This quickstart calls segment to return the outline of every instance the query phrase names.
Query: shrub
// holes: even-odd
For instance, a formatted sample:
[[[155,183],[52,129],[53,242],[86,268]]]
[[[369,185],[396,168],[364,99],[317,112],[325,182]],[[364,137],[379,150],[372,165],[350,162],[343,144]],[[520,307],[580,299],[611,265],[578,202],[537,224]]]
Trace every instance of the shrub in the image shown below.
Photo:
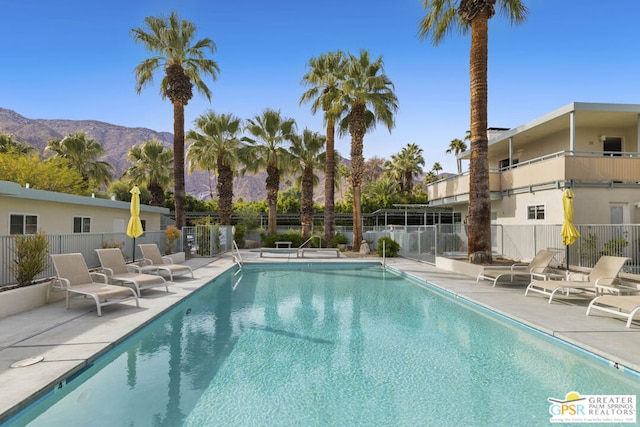
[[[383,245],[385,249],[384,256],[387,257],[396,257],[400,249],[400,245],[389,237],[382,237],[378,240],[377,245],[376,252],[378,256],[383,256]]]
[[[173,251],[173,246],[176,240],[180,239],[181,233],[174,225],[168,225],[164,232],[165,236],[165,255],[170,255]]]
[[[235,225],[234,239],[239,248],[244,248],[245,244],[245,236],[247,229],[245,225],[239,223]]]
[[[336,234],[331,240],[331,247],[337,247],[338,244],[348,244],[348,238],[344,235],[340,233],[336,233]]]
[[[295,248],[299,247],[304,241],[302,235],[297,232],[290,231],[285,233],[279,234],[268,235],[264,237],[263,245],[266,247],[275,247],[275,241],[288,241],[292,242],[292,247]]]
[[[11,251],[14,257],[8,268],[15,278],[19,287],[27,286],[32,283],[35,277],[46,268],[49,247],[49,243],[44,232],[40,231],[32,235],[22,235],[14,237],[14,246]]]

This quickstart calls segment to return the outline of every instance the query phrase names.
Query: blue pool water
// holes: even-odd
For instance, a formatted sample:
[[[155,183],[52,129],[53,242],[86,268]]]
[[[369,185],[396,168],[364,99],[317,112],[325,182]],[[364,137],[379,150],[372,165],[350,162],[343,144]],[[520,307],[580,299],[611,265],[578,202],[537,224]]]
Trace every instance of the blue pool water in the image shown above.
[[[546,425],[550,419],[548,397],[564,397],[570,390],[585,394],[639,394],[638,378],[618,371],[552,339],[448,297],[427,285],[370,264],[290,265],[246,265],[241,274],[226,273],[95,362],[93,366],[37,402],[11,421],[11,425],[56,426],[235,426],[476,425]]]

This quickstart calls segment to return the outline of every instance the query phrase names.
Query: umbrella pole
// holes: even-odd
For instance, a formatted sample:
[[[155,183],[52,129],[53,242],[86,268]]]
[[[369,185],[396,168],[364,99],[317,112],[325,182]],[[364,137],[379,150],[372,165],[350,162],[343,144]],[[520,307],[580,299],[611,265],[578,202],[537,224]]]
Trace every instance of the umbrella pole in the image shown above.
[[[568,280],[569,274],[569,254],[570,250],[569,249],[569,245],[566,245],[566,277]]]
[[[133,262],[135,262],[135,242],[136,238],[134,236],[133,238],[133,249],[132,251],[133,255],[132,253]]]

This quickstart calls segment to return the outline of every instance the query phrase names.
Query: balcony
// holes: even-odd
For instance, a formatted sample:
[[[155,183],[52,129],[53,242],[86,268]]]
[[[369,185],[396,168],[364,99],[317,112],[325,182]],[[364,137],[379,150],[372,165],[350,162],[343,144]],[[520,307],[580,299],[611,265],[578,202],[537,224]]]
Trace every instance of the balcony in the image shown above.
[[[614,156],[605,155],[601,152],[578,152],[562,151],[521,163],[499,170],[490,170],[490,190],[492,199],[498,199],[505,195],[567,186],[566,182],[572,185],[599,187],[607,186],[614,187],[637,187],[640,182],[640,153],[618,153]],[[437,205],[468,201],[469,185],[469,173],[465,172],[461,175],[438,181],[427,186],[427,192],[429,200],[432,204]]]

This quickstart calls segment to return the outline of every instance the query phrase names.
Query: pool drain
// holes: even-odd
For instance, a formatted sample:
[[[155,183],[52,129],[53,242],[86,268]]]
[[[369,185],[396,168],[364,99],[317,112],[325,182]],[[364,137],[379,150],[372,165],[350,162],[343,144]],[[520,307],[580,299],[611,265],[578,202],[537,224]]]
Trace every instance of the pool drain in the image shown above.
[[[10,365],[11,368],[16,368],[30,366],[38,363],[44,360],[44,356],[38,356],[30,358],[29,358],[18,361]]]

